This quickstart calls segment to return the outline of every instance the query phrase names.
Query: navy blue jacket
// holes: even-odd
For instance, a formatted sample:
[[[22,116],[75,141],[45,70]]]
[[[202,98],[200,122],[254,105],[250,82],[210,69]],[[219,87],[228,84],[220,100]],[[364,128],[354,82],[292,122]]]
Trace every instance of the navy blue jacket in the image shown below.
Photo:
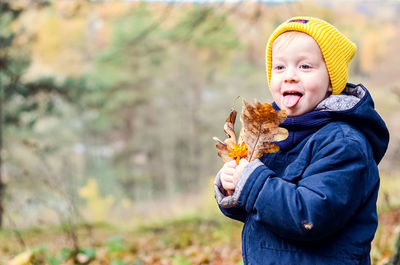
[[[371,96],[363,86],[348,84],[342,97],[352,96],[357,99],[348,109],[343,105],[340,97],[332,98],[329,104],[338,105],[332,109],[324,109],[324,104],[317,110],[295,117],[288,117],[281,126],[289,129],[289,138],[279,143],[281,150],[276,153],[264,154],[261,158],[250,163],[245,169],[237,185],[234,195],[225,197],[218,173],[215,184],[216,197],[221,210],[226,216],[244,222],[242,234],[242,251],[244,263],[254,265],[282,264],[287,265],[297,264],[318,265],[370,264],[370,247],[378,224],[376,206],[379,184],[379,174],[377,166],[386,151],[389,139],[389,134],[384,122],[375,110]]]

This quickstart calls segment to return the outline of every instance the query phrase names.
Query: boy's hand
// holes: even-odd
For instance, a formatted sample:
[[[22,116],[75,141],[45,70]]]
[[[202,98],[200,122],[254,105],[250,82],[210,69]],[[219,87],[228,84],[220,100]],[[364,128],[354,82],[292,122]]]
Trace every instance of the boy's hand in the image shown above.
[[[236,185],[241,175],[244,168],[249,162],[245,159],[241,159],[239,163],[239,165],[237,165],[235,160],[230,161],[225,163],[221,170],[221,176],[220,174],[221,181],[223,188],[227,191],[229,195],[233,194],[234,191],[236,187]]]
[[[244,169],[249,163],[246,159],[240,159],[239,164],[240,165],[237,165],[235,172],[233,177],[235,181],[235,187],[237,183],[237,182],[239,179]]]
[[[221,183],[223,187],[229,194],[233,193],[234,190],[236,186],[236,183],[234,183],[234,179],[233,178],[237,165],[235,160],[231,160],[233,161],[226,162],[223,166],[221,170],[221,176],[220,174]]]

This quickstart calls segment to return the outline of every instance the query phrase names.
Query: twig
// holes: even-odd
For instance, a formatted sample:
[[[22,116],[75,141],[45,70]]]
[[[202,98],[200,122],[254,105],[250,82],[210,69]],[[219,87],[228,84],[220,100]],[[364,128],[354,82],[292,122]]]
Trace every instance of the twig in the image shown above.
[[[233,101],[232,108],[231,106],[231,111],[235,110],[235,106],[238,99],[243,97],[240,96],[240,95],[236,97]]]
[[[5,214],[6,218],[7,218],[14,228],[12,231],[14,234],[19,244],[25,249],[27,247],[25,242],[23,238],[21,233],[20,233],[16,227],[16,225],[14,221],[8,213],[9,212],[5,212]]]

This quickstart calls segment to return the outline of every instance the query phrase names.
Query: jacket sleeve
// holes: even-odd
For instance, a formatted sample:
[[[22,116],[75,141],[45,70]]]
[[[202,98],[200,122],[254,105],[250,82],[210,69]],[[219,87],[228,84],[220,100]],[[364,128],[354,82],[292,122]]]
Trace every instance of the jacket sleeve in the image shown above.
[[[264,165],[257,167],[249,176],[240,194],[238,203],[245,211],[254,215],[256,219],[281,236],[292,240],[317,240],[333,234],[343,228],[346,222],[352,217],[374,187],[379,184],[379,178],[376,173],[374,177],[370,177],[366,151],[362,151],[359,142],[349,139],[343,139],[339,142],[333,142],[326,145],[320,150],[316,151],[308,165],[300,176],[291,176],[287,169],[281,178],[275,177],[275,173]],[[301,179],[297,182],[292,180],[295,178]]]

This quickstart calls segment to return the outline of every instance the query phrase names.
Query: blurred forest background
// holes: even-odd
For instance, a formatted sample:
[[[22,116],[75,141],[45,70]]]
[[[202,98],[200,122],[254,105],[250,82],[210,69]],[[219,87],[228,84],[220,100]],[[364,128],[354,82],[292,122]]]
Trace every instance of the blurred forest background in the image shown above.
[[[212,135],[224,138],[223,124],[232,106],[241,111],[240,100],[234,102],[237,95],[249,100],[256,98],[263,102],[272,102],[265,77],[264,50],[267,38],[276,26],[291,16],[300,15],[316,16],[331,22],[358,45],[356,57],[351,61],[349,82],[362,83],[369,89],[391,133],[389,150],[380,166],[382,182],[378,206],[380,222],[372,253],[373,264],[386,264],[394,254],[396,236],[400,231],[400,136],[396,133],[400,126],[400,2],[392,0],[372,1],[194,1],[147,2],[125,1],[85,1],[71,0],[49,1],[0,1],[0,140],[0,264],[25,264],[241,264],[240,225],[221,216],[213,199],[212,180],[223,161],[217,157]]]

